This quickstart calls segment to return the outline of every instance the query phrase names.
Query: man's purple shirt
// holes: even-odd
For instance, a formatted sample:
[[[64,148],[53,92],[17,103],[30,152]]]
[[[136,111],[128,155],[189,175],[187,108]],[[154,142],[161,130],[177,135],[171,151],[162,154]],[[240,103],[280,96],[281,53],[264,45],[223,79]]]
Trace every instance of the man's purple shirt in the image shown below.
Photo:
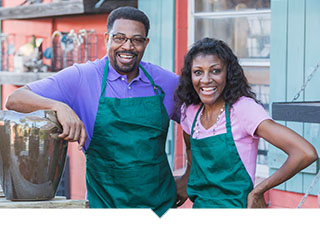
[[[104,69],[107,57],[102,58],[95,61],[82,64],[76,64],[61,71],[49,78],[31,83],[27,85],[32,91],[44,97],[63,102],[70,106],[81,119],[85,126],[87,134],[87,140],[85,144],[85,149],[87,149],[91,140],[98,107],[101,90],[102,81]],[[109,70],[105,95],[106,97],[125,98],[151,96],[155,95],[153,87],[151,83],[139,67],[139,75],[128,84],[127,77],[116,72],[114,68],[109,63]],[[152,77],[156,85],[160,86],[165,93],[164,105],[171,119],[179,122],[180,114],[175,111],[173,98],[175,90],[178,84],[179,79],[177,75],[151,63],[142,62],[140,63]]]

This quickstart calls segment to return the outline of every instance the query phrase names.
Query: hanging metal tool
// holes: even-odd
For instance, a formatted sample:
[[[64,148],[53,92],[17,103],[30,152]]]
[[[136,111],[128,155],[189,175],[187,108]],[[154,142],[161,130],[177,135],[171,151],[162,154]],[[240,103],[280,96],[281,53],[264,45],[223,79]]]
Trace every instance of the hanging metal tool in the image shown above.
[[[56,72],[62,69],[63,69],[63,51],[60,44],[61,43],[61,39],[63,35],[60,31],[55,31],[52,35],[52,65],[51,70],[54,72]]]
[[[93,61],[97,58],[98,46],[98,40],[96,32],[93,29],[89,30],[81,29],[77,34],[73,29],[68,33],[63,32],[55,31],[52,36],[52,71],[58,71],[75,63],[83,63],[89,61]]]

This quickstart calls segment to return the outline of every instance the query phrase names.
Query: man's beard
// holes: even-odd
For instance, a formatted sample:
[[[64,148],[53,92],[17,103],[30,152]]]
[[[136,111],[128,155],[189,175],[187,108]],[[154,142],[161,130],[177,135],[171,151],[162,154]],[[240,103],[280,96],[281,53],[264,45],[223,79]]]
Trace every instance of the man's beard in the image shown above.
[[[137,61],[134,62],[134,64],[126,66],[119,66],[116,60],[113,62],[115,62],[115,66],[114,67],[116,71],[124,73],[128,73],[132,72],[136,69],[137,63]]]
[[[121,51],[117,52],[114,58],[114,62],[115,66],[113,67],[117,70],[116,71],[124,73],[128,73],[132,72],[136,69],[137,65],[137,59],[136,61],[137,54],[133,52],[129,51]],[[121,53],[127,53],[131,54],[135,56],[135,60],[133,64],[131,65],[123,65],[121,66],[117,63],[116,56]]]

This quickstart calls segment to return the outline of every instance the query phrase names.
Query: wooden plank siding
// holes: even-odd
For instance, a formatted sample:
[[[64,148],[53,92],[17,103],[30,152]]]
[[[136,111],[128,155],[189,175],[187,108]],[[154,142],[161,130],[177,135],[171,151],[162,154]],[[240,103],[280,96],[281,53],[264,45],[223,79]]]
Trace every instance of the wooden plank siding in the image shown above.
[[[305,25],[305,1],[297,0],[288,0],[288,25],[287,54],[287,66],[288,64],[287,73],[287,87],[286,100],[291,101],[299,90],[304,81],[303,82],[304,68],[304,55],[305,31],[304,33]],[[302,193],[303,183],[302,173],[298,173],[298,174],[286,182],[286,190],[295,192]],[[295,131],[301,135],[303,135],[303,123],[297,122],[287,122],[287,126]],[[303,101],[303,97],[299,97],[298,101]]]
[[[174,32],[175,22],[174,18],[175,1],[169,0],[138,0],[138,8],[145,12],[149,18],[150,22],[150,28],[149,35],[150,41],[144,55],[143,60],[160,66],[170,71],[174,71]]]
[[[271,43],[270,66],[270,95],[269,99],[271,104],[274,100],[279,101],[286,101],[286,86],[287,64],[287,59],[286,61],[287,53],[287,29],[288,11],[287,7],[288,3],[287,0],[271,0]],[[280,165],[286,159],[286,155],[282,152],[275,148],[275,147],[270,144],[268,154],[268,164],[270,169],[269,172],[270,175],[274,173]],[[276,189],[285,190],[285,183],[276,187]],[[270,111],[273,106],[270,105]],[[284,124],[284,122],[278,122]]]
[[[306,75],[311,71],[307,68],[314,67],[320,59],[318,54],[320,50],[320,45],[317,40],[318,35],[320,28],[320,15],[317,13],[320,9],[320,2],[315,0],[271,0],[271,32],[270,87],[270,109],[273,102],[290,102],[300,89],[302,85],[306,80]],[[277,189],[301,193],[305,192],[311,183],[318,169],[318,163],[316,162],[285,183],[277,187]],[[318,151],[320,148],[319,143],[320,129],[319,124],[309,123],[277,121],[286,125],[298,133],[303,136],[315,146]],[[296,101],[319,101],[318,88],[320,81],[319,71],[315,76],[305,90]],[[271,145],[268,156],[270,170],[270,174],[274,173],[283,163],[287,157],[284,153]],[[317,194],[319,190],[319,183],[314,188],[311,194]]]
[[[306,25],[305,32],[306,36],[305,47],[305,69],[307,75],[312,69],[320,60],[320,45],[319,41],[320,21],[320,1],[316,0],[306,0],[306,6],[305,17]],[[320,83],[320,73],[319,68],[308,85],[304,94],[304,101],[319,101],[320,99],[319,87]],[[304,126],[304,137],[314,145],[320,156],[320,124],[310,123],[306,123]],[[306,190],[309,186],[314,178],[314,174],[303,174],[304,180],[304,190]],[[317,194],[320,190],[320,185],[318,182],[313,189],[311,194]],[[316,168],[319,169],[319,162]],[[308,78],[304,78],[305,82]]]
[[[175,54],[174,50],[175,34],[175,0],[138,0],[138,8],[145,12],[148,17],[150,21],[150,28],[148,37],[151,39],[146,49],[143,59],[143,61],[150,62],[154,64],[158,65],[174,73],[174,58]],[[171,168],[174,169],[174,124],[171,120],[167,138],[166,147],[166,151],[169,163]]]

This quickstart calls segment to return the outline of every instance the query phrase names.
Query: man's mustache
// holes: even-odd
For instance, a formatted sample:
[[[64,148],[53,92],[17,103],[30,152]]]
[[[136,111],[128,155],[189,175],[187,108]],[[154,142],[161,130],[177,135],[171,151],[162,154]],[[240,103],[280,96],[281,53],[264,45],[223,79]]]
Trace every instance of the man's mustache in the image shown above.
[[[132,55],[136,57],[138,54],[132,51],[118,51],[116,52],[117,56],[119,54],[127,54]]]

